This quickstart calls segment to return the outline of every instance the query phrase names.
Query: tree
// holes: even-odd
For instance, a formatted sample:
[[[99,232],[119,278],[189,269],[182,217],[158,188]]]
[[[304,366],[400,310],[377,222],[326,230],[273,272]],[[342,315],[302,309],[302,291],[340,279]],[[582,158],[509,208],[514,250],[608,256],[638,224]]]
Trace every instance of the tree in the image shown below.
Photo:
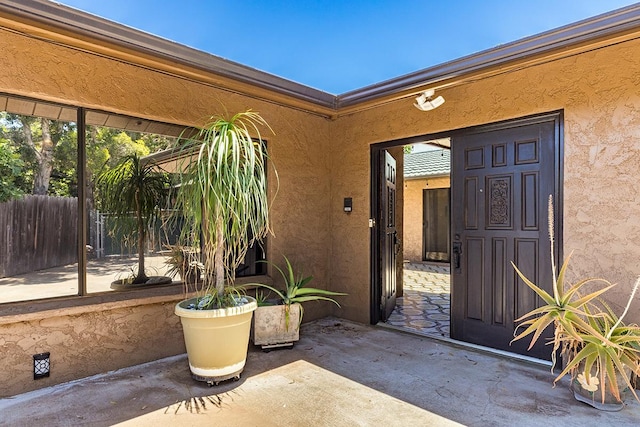
[[[14,148],[10,145],[8,140],[0,138],[0,202],[4,202],[22,196],[24,193],[16,184],[19,178],[23,174],[24,163],[16,152]]]
[[[43,194],[51,194],[61,196],[77,196],[77,179],[75,175],[77,158],[77,140],[75,124],[71,123],[51,120],[44,118],[0,112],[0,121],[3,134],[23,162],[22,177],[15,183],[24,193]],[[64,144],[65,150],[60,153],[59,146]]]
[[[35,118],[27,116],[18,116],[22,124],[22,128],[25,138],[25,143],[32,149],[37,161],[38,166],[35,173],[33,185],[33,194],[40,195],[46,195],[48,192],[50,178],[53,167],[53,159],[55,143],[51,135],[51,121],[44,118]],[[40,125],[40,133],[41,139],[40,143],[36,146],[33,125],[35,129],[35,121],[39,121]]]
[[[128,231],[137,233],[138,247],[138,270],[132,284],[145,284],[149,279],[145,272],[145,263],[144,254],[147,232],[150,225],[154,224],[159,217],[161,203],[166,196],[170,182],[166,174],[157,171],[157,166],[151,162],[144,163],[136,153],[121,158],[117,165],[99,175],[96,182],[102,204],[105,209],[115,215],[117,222],[124,232]],[[128,220],[133,212],[135,219],[133,228]]]

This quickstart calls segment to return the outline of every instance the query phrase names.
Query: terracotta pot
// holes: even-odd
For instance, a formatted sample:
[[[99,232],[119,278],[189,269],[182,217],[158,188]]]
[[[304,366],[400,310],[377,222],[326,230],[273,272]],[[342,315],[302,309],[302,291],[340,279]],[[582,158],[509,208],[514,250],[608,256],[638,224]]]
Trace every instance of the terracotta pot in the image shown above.
[[[255,345],[261,345],[263,349],[287,346],[291,347],[295,342],[299,340],[299,329],[301,314],[301,308],[300,304],[296,303],[290,305],[287,316],[287,305],[279,305],[259,306],[255,312],[252,328],[252,340]]]
[[[193,379],[213,384],[232,378],[238,379],[245,366],[247,354],[252,315],[257,306],[256,299],[249,297],[245,297],[249,302],[240,306],[221,309],[201,310],[195,310],[187,308],[190,304],[195,303],[195,298],[182,301],[176,305],[175,312],[181,319],[189,363]]]

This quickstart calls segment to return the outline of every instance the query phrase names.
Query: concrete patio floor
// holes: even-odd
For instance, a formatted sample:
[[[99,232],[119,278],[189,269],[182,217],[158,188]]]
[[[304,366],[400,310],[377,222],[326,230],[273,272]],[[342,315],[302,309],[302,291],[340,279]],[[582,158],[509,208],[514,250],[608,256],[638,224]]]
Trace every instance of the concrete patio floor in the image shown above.
[[[266,353],[251,345],[245,370],[240,381],[224,383],[211,388],[190,378],[185,354],[0,400],[0,426],[202,426],[442,426],[455,425],[478,426],[539,426],[549,423],[565,426],[632,426],[640,423],[640,405],[630,398],[621,412],[602,412],[574,400],[564,381],[553,389],[551,384],[553,377],[547,367],[382,327],[363,325],[335,318],[326,318],[303,325],[300,340],[292,350],[278,350]]]

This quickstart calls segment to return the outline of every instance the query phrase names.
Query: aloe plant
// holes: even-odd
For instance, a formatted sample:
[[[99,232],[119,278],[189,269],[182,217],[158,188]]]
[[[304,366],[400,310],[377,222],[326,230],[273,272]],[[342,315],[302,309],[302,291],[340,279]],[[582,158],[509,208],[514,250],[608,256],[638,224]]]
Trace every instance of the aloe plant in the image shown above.
[[[553,296],[530,280],[512,263],[516,272],[523,282],[541,298],[544,304],[520,317],[516,322],[520,322],[515,329],[513,342],[532,335],[529,350],[539,338],[545,329],[552,325],[554,329],[552,344],[552,372],[556,364],[556,355],[559,349],[565,360],[565,367],[554,380],[554,385],[563,377],[570,373],[572,381],[577,379],[583,388],[594,394],[599,388],[602,404],[604,402],[607,389],[617,401],[621,402],[620,387],[625,386],[631,390],[635,398],[640,401],[631,383],[630,372],[640,376],[640,328],[636,325],[625,325],[622,320],[627,313],[640,284],[640,278],[636,281],[624,311],[619,318],[601,298],[608,291],[615,285],[603,279],[589,278],[579,280],[574,284],[570,284],[565,278],[571,254],[564,262],[556,278],[553,254],[553,225],[552,221],[553,199],[549,197],[549,236],[552,247]],[[600,284],[600,288],[583,296],[582,292],[587,284],[591,285]],[[619,384],[618,378],[622,379],[623,384]]]

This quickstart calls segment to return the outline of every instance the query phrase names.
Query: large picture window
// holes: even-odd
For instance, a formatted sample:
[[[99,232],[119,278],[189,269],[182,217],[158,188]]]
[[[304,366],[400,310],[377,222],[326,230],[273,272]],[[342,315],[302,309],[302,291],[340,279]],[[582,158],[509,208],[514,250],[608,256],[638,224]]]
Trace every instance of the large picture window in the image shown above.
[[[32,101],[7,97],[0,97],[0,154],[0,303],[73,295],[78,294],[78,199],[76,110]]]
[[[91,110],[85,110],[34,100],[0,95],[0,304],[12,302],[113,292],[115,283],[136,275],[139,262],[138,228],[129,226],[137,219],[134,210],[116,215],[100,188],[100,177],[117,167],[127,158],[134,156],[144,162],[155,162],[156,158],[167,158],[184,128],[179,126]],[[156,169],[167,177],[166,191],[158,199],[159,216],[146,225],[143,248],[145,272],[150,276],[167,276],[171,267],[166,263],[171,246],[178,242],[180,221],[169,221],[172,211],[172,183],[176,178],[160,164]],[[266,258],[264,245],[255,245],[248,253],[244,263],[238,271],[237,277],[265,274],[266,264],[257,262]]]

